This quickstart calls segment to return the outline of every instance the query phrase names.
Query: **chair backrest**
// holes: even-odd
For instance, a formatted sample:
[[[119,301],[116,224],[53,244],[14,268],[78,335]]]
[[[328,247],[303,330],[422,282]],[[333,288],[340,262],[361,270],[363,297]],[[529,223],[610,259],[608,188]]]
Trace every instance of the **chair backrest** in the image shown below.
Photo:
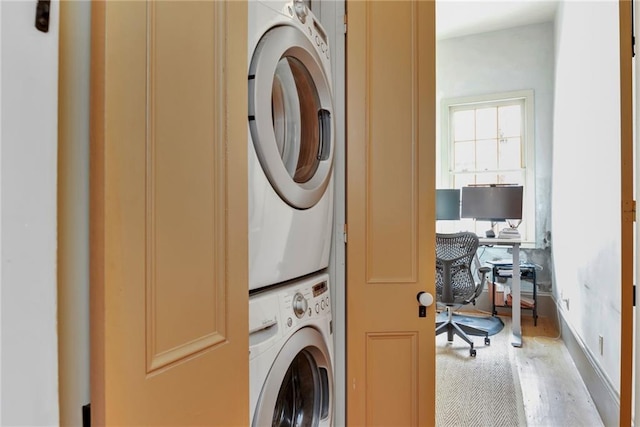
[[[437,300],[442,303],[451,305],[467,303],[474,296],[478,285],[475,281],[471,270],[471,266],[479,244],[477,234],[470,232],[462,232],[448,234],[436,233],[436,290]]]

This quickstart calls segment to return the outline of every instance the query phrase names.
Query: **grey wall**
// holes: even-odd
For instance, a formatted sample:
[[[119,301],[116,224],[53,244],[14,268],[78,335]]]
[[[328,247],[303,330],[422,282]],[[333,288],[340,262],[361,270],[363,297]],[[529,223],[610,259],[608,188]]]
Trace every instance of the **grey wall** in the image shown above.
[[[60,424],[66,426],[82,426],[81,407],[90,402],[89,284],[89,90],[91,1],[67,1],[60,4],[61,21],[67,23],[60,28],[60,89],[64,96],[60,97],[59,139],[58,210],[58,305],[60,408]]]
[[[318,16],[328,35],[331,52],[331,67],[335,123],[335,130],[334,191],[335,198],[334,209],[333,235],[329,268],[332,309],[334,348],[334,375],[335,399],[334,426],[346,425],[346,276],[346,251],[343,234],[346,213],[345,128],[345,43],[344,24],[345,4],[344,0],[334,1],[321,0],[311,2],[313,12]]]
[[[591,360],[615,390],[619,392],[620,360],[619,340],[620,334],[620,136],[618,20],[618,2],[562,2],[557,16],[553,162],[552,211],[553,256],[555,268],[554,293],[561,302],[560,312]],[[604,348],[601,355],[599,347],[599,336],[603,337]]]
[[[536,224],[537,249],[523,249],[521,259],[541,265],[542,270],[538,272],[538,281],[542,289],[551,289],[551,266],[549,242],[547,233],[550,229],[550,209],[554,71],[554,23],[548,22],[480,34],[441,40],[437,44],[437,115],[441,116],[441,103],[443,99],[532,89],[534,93],[535,111],[535,128]],[[483,259],[505,258],[505,249],[488,249],[484,254]],[[438,145],[440,142],[440,132],[438,131]],[[440,178],[440,168],[436,176]]]

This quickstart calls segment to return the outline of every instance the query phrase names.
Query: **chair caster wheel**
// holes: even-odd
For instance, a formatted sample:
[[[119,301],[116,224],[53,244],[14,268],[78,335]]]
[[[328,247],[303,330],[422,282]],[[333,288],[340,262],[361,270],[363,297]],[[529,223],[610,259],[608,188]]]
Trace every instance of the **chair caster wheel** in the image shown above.
[[[476,350],[472,348],[471,350],[470,348],[470,356],[472,357],[476,357]]]
[[[486,346],[490,346],[491,341],[490,338],[486,337],[484,339],[484,343]]]

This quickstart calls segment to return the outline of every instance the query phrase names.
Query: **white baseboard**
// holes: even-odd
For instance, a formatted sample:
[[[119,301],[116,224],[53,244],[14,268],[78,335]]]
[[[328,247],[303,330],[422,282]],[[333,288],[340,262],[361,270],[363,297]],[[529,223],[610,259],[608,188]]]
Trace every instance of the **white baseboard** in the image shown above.
[[[559,309],[562,337],[563,341],[581,376],[604,424],[608,426],[619,425],[619,415],[620,409],[619,394],[614,388],[598,364],[590,354],[580,337],[575,332],[571,326],[565,319],[563,311]]]

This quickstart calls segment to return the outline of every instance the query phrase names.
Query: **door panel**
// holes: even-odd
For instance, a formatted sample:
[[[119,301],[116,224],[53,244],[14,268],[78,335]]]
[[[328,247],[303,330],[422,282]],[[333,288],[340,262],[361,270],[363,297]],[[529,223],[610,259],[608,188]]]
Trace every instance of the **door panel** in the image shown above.
[[[434,2],[352,2],[348,3],[347,74],[347,221],[348,225],[347,328],[347,402],[347,425],[433,425],[435,421],[435,360],[434,347],[435,309],[430,307],[426,318],[419,318],[416,294],[423,290],[434,294],[435,166],[435,22]]]
[[[246,56],[233,53],[246,51],[246,4],[238,2],[95,2],[92,26],[91,279],[92,414],[95,425],[245,425],[248,421],[248,335],[246,115],[247,111]]]
[[[396,333],[379,333],[371,332],[366,335],[366,346],[365,353],[367,358],[366,377],[368,388],[366,399],[367,408],[365,425],[403,426],[418,425],[420,403],[418,399],[419,393],[418,383],[419,379],[419,344],[420,334],[416,332]],[[403,408],[398,411],[389,408]]]
[[[216,139],[216,130],[221,125],[210,117],[221,117],[216,98],[215,82],[221,81],[220,70],[215,68],[210,43],[199,43],[200,37],[215,40],[215,32],[208,25],[211,18],[207,13],[189,16],[192,25],[208,29],[204,31],[180,32],[178,37],[169,30],[176,15],[185,14],[185,4],[178,2],[157,2],[150,7],[149,31],[156,36],[149,47],[149,72],[147,76],[149,95],[146,106],[149,116],[149,131],[145,155],[147,164],[144,191],[147,198],[145,209],[146,285],[146,331],[149,372],[226,341],[224,293],[225,256],[216,257],[216,253],[224,254],[225,228],[224,196],[225,184],[214,179],[218,170],[224,170],[224,152],[216,152],[216,148],[224,148],[224,144],[212,144]],[[184,46],[190,46],[194,50],[181,61],[177,61]],[[194,2],[187,7],[195,9]]]

